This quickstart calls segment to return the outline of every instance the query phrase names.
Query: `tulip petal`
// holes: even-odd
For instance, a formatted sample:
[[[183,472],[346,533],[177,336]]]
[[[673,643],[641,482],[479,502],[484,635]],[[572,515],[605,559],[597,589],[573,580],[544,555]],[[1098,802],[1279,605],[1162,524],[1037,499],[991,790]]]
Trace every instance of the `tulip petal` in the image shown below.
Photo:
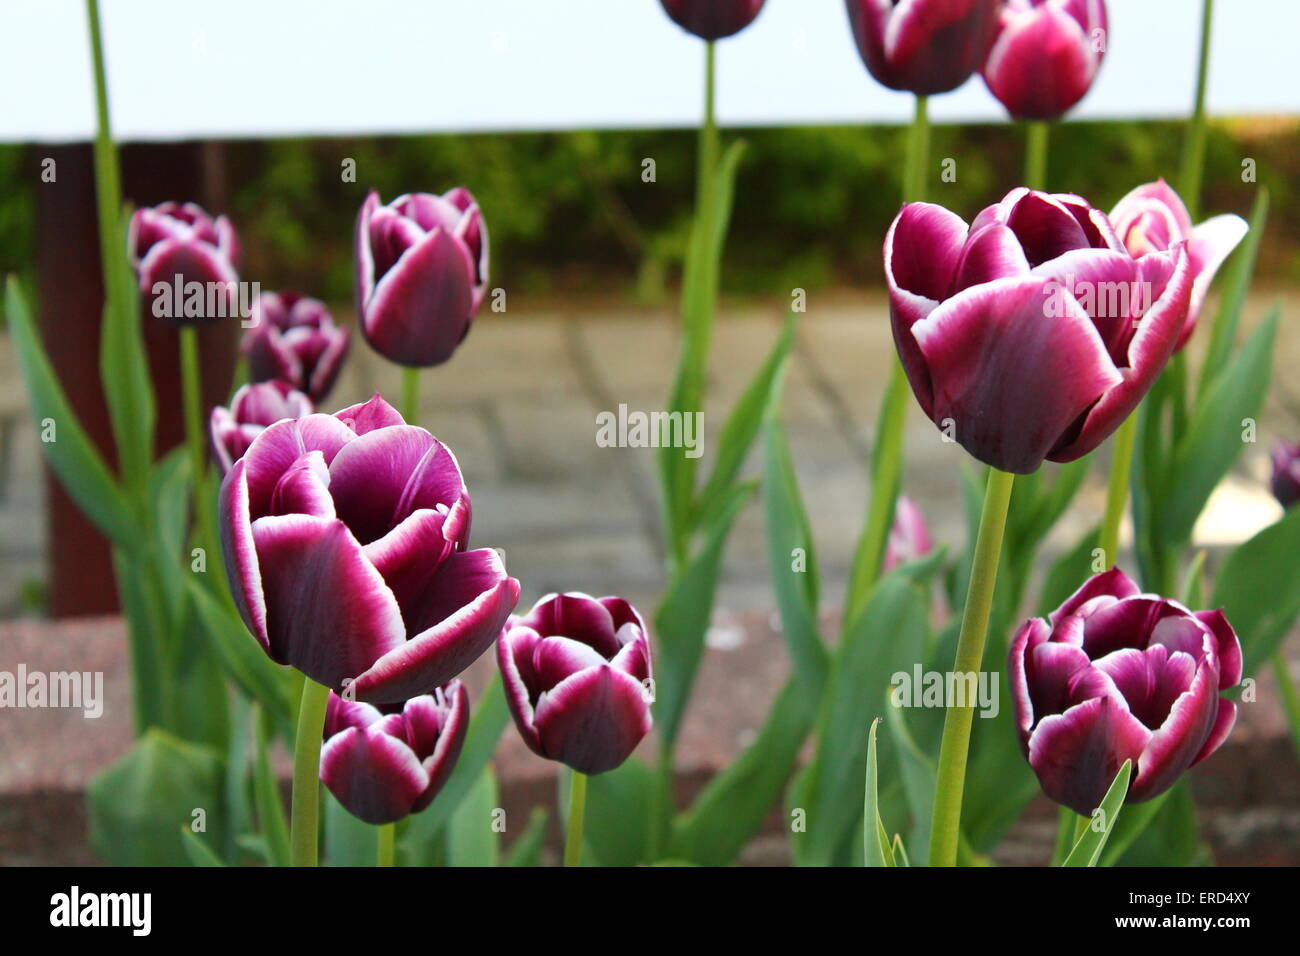
[[[549,757],[560,761],[581,773],[596,774],[612,770],[622,764],[649,730],[651,719],[641,685],[630,676],[605,664],[572,675],[540,698],[536,709],[535,724],[544,750]]]
[[[951,294],[955,294],[969,287],[996,279],[1023,276],[1030,272],[1030,267],[1015,233],[1005,225],[994,223],[972,232],[964,247],[956,270]]]
[[[370,220],[382,203],[377,191],[371,189],[359,210],[354,231],[354,258],[357,268],[356,291],[356,310],[358,315],[363,315],[373,293],[376,280],[374,261],[370,246]]]
[[[1242,650],[1238,637],[1221,610],[1207,610],[1195,612],[1195,617],[1210,630],[1215,640],[1217,657],[1220,669],[1219,690],[1225,690],[1236,686],[1241,682],[1243,670]]]
[[[326,741],[321,751],[321,779],[344,807],[360,820],[373,825],[392,823],[410,814],[429,785],[428,775],[416,756],[406,744],[384,733],[350,728]]]
[[[1036,267],[1070,251],[1090,248],[1091,244],[1083,228],[1073,213],[1052,195],[1030,190],[1010,207],[1006,222],[1020,240],[1025,255],[1031,266]]]
[[[571,675],[587,668],[601,666],[609,662],[589,645],[575,639],[559,636],[543,638],[534,648],[533,665],[539,689],[549,690]]]
[[[580,591],[543,597],[521,623],[534,628],[542,637],[563,636],[582,641],[595,649],[606,662],[620,650],[612,613],[603,603]]]
[[[1037,718],[1029,691],[1026,663],[1028,653],[1051,637],[1051,628],[1042,618],[1034,618],[1026,622],[1013,637],[1008,656],[1008,676],[1018,730],[1022,746],[1026,751],[1031,727]]]
[[[1232,701],[1224,699],[1219,699],[1215,720],[1210,733],[1201,749],[1191,763],[1193,767],[1214,753],[1226,740],[1235,724],[1237,713],[1237,705]]]
[[[629,623],[619,630],[620,641],[624,641],[622,648],[610,662],[611,666],[628,674],[643,684],[652,677],[649,643],[637,625]]]
[[[419,812],[430,805],[451,774],[462,750],[468,729],[470,711],[467,693],[461,681],[454,681],[444,690],[451,705],[443,717],[433,752],[422,762],[429,781],[423,793],[415,802],[411,812]]]
[[[1088,91],[1100,62],[1100,56],[1093,52],[1082,25],[1060,7],[1052,4],[1042,4],[1023,14],[1009,14],[989,54],[982,73],[990,90],[1012,115],[1021,119],[1050,119],[1060,116],[1079,102]]]
[[[542,638],[529,627],[514,627],[503,633],[497,644],[497,659],[508,706],[518,729],[527,746],[540,756],[545,756],[534,722],[533,697],[528,687],[537,683],[532,667],[534,649]]]
[[[341,448],[356,437],[352,431],[331,415],[313,414],[300,419],[279,421],[262,431],[248,448],[242,460],[246,461],[250,514],[254,519],[270,514],[272,497],[282,475],[306,452],[319,450],[327,465]]]
[[[952,419],[956,440],[978,459],[1005,471],[1027,474],[1037,469],[1058,440],[1082,414],[1121,379],[1089,317],[1070,295],[1056,295],[1062,315],[1049,317],[1049,281],[1039,277],[999,280],[968,289],[941,304],[934,312],[912,326],[911,332],[923,357],[933,390],[931,417],[938,425]]]
[[[1211,664],[1204,662],[1198,667],[1190,688],[1177,698],[1164,722],[1151,736],[1138,763],[1138,771],[1130,790],[1130,801],[1137,802],[1152,798],[1164,792],[1190,767],[1214,728],[1219,710],[1217,691],[1217,672]]]
[[[251,526],[261,572],[271,656],[280,663],[287,663],[332,689],[340,690],[345,680],[365,673],[378,660],[404,643],[405,631],[396,599],[342,521],[303,515],[258,518]]]
[[[246,457],[235,462],[224,480],[219,493],[219,515],[224,561],[233,598],[245,624],[266,651],[270,653],[270,643],[266,626],[267,611],[259,562],[251,526],[249,491],[246,475]]]
[[[1127,362],[1127,348],[1136,327],[1137,321],[1155,298],[1149,291],[1150,286],[1140,281],[1138,263],[1126,253],[1105,249],[1081,249],[1067,252],[1035,268],[1034,274],[1050,277],[1078,301],[1095,325],[1113,363],[1119,367]]]
[[[454,543],[444,536],[445,514],[431,509],[421,509],[414,512],[386,535],[364,546],[364,552],[394,594],[402,611],[407,634],[416,634],[433,622],[419,620],[415,613],[430,588],[441,566],[453,550]]]
[[[1216,273],[1226,258],[1244,238],[1250,228],[1245,220],[1236,215],[1226,214],[1210,218],[1193,228],[1188,246],[1192,269],[1195,276],[1191,304],[1191,311],[1193,315],[1198,313]]]
[[[389,404],[377,392],[365,403],[353,405],[334,413],[334,416],[344,422],[358,437],[376,429],[406,424],[399,412]]]
[[[1121,599],[1139,594],[1141,590],[1136,583],[1116,566],[1106,571],[1091,577],[1048,618],[1054,626],[1063,619],[1075,613],[1085,604],[1099,596],[1111,596]]]
[[[1114,698],[1107,696],[1092,699],[1076,705],[1063,714],[1047,716],[1034,730],[1029,743],[1029,760],[1047,797],[1087,817],[1097,808],[1125,760],[1132,760],[1136,767],[1151,736],[1150,732]]]

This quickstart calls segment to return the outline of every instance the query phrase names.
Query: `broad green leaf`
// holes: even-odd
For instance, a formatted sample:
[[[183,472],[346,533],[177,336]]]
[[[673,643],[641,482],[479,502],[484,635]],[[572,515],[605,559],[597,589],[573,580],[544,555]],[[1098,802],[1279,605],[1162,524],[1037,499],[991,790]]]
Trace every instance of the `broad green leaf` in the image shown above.
[[[535,867],[541,865],[541,854],[544,846],[549,816],[545,808],[540,806],[534,806],[523,833],[514,840],[503,859],[503,865],[514,867]]]
[[[253,711],[255,707],[243,694],[232,694],[231,727],[225,758],[224,795],[228,821],[227,834],[223,852],[226,860],[233,864],[239,862],[239,854],[236,842],[238,836],[252,829],[253,817],[248,753],[252,732]]]
[[[906,868],[911,866],[909,857],[905,849],[902,838],[900,834],[895,834],[891,849],[896,866]]]
[[[1210,860],[1208,849],[1200,839],[1196,808],[1187,779],[1183,778],[1171,788],[1136,838],[1121,855],[1111,858],[1107,851],[1103,851],[1103,859],[1108,865],[1144,867],[1182,867],[1208,864]],[[1132,807],[1126,807],[1124,813],[1145,806],[1141,804]]]
[[[287,719],[291,716],[296,690],[296,672],[273,662],[233,611],[217,600],[207,588],[192,577],[187,583],[187,589],[196,619],[226,671],[242,690],[277,719]]]
[[[181,825],[180,830],[182,845],[190,865],[196,867],[222,867],[226,865],[203,838],[193,831],[186,825]]]
[[[6,316],[16,355],[24,374],[30,412],[39,433],[51,422],[54,440],[41,442],[44,454],[63,485],[89,519],[119,546],[128,551],[139,551],[142,542],[139,526],[129,501],[81,425],[67,398],[42,347],[16,278],[10,276],[6,292]]]
[[[1118,819],[1128,790],[1133,762],[1126,760],[1119,771],[1090,822],[1063,863],[1062,867],[1092,867],[1096,866],[1108,838]]]
[[[129,752],[93,779],[87,789],[90,845],[107,862],[116,866],[185,865],[190,859],[180,835],[183,826],[205,834],[212,843],[220,846],[225,827],[222,760],[208,748],[192,745],[156,729],[146,732]]]
[[[646,861],[647,822],[651,809],[656,781],[654,772],[636,757],[631,757],[615,770],[589,777],[584,826],[585,857],[605,866],[633,866]]]
[[[499,799],[495,777],[490,767],[485,767],[474,785],[452,812],[446,828],[446,842],[447,864],[451,866],[497,866],[500,845],[500,834],[496,827]]]
[[[1093,551],[1097,547],[1099,528],[1095,526],[1088,528],[1075,545],[1053,562],[1042,585],[1037,605],[1040,615],[1044,616],[1056,609],[1093,575]]]
[[[864,867],[895,867],[892,850],[879,814],[877,755],[876,746],[877,728],[881,718],[875,718],[870,723],[866,760],[865,781],[863,839]]]
[[[1253,674],[1287,636],[1300,613],[1300,519],[1300,508],[1287,510],[1283,517],[1234,549],[1217,572],[1210,607],[1221,607],[1239,636],[1243,649],[1245,674]]]
[[[930,834],[936,773],[934,760],[919,748],[912,737],[902,708],[890,705],[885,708],[885,722],[890,730],[903,787],[912,819],[909,841],[920,859],[928,859]]]
[[[269,860],[272,866],[288,866],[290,862],[290,850],[289,829],[281,797],[278,780],[273,771],[269,755],[270,731],[264,714],[258,712],[255,716],[253,729],[255,746],[254,755],[253,784],[258,830],[265,842]]]
[[[322,786],[324,833],[323,859],[328,867],[376,867],[378,859],[379,828],[357,818],[344,808],[327,788]]]
[[[1232,353],[1240,318],[1253,277],[1256,258],[1265,233],[1269,209],[1269,194],[1267,188],[1259,188],[1249,216],[1250,229],[1240,246],[1234,253],[1228,268],[1223,271],[1226,280],[1219,307],[1212,324],[1206,353],[1207,359],[1202,366],[1198,395],[1204,396],[1209,386],[1222,368],[1218,358]]]
[[[1155,818],[1173,790],[1169,790],[1155,798],[1140,803],[1126,805],[1120,818],[1114,827],[1098,862],[1099,866],[1112,866],[1123,857],[1128,848],[1138,839],[1146,828]]]

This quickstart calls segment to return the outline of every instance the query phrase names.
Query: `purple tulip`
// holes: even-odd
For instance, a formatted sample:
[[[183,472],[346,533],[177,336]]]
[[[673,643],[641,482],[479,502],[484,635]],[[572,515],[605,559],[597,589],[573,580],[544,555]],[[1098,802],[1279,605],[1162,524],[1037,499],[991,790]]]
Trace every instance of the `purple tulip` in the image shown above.
[[[518,600],[519,583],[507,575],[496,550],[466,550],[472,509],[455,455],[425,430],[408,424],[378,394],[368,402],[336,412],[277,422],[261,432],[225,478],[220,495],[223,549],[232,591],[247,627],[272,658],[339,692],[347,685],[357,700],[391,704],[424,694],[461,673],[493,643]]]
[[[1300,500],[1300,444],[1295,444],[1279,438],[1273,449],[1272,456],[1273,471],[1271,481],[1272,492],[1282,506],[1287,509]]]
[[[256,383],[281,378],[316,402],[322,402],[332,389],[347,354],[350,340],[348,329],[336,326],[328,309],[319,300],[290,293],[265,292],[258,296],[252,306],[251,324],[243,339],[242,350],[248,361],[250,378]]]
[[[241,458],[256,437],[269,426],[283,419],[298,419],[313,412],[313,405],[309,398],[282,381],[243,385],[234,395],[229,409],[220,406],[213,408],[210,419],[210,428],[213,445],[224,474],[229,471],[235,461]]]
[[[488,237],[480,209],[468,190],[460,186],[441,196],[425,193],[403,195],[384,207],[377,192],[370,192],[358,215],[356,234],[358,312],[364,336],[375,350],[395,363],[411,367],[430,367],[447,361],[468,333],[471,320],[485,296],[488,273]]]
[[[982,71],[989,89],[1015,119],[1054,119],[1064,114],[1081,100],[1092,85],[1105,54],[1107,19],[1104,0],[1008,0],[1002,12],[999,32]]]
[[[196,324],[210,322],[238,314],[237,268],[241,252],[234,229],[224,215],[214,220],[197,204],[166,202],[154,207],[137,209],[130,220],[128,235],[128,255],[137,276],[144,314],[165,318],[177,324]],[[191,283],[200,283],[197,293]]]
[[[1194,278],[1189,313],[1176,349],[1182,348],[1192,333],[1210,284],[1222,263],[1247,233],[1249,226],[1241,217],[1229,214],[1215,216],[1193,227],[1187,208],[1176,192],[1161,179],[1132,189],[1116,206],[1110,217],[1119,238],[1134,257],[1168,249],[1185,240]]]
[[[1185,323],[1192,290],[1192,270],[1184,243],[1134,259],[1119,241],[1107,217],[1077,196],[1047,194],[1020,188],[981,212],[970,226],[942,206],[925,203],[906,204],[888,232],[883,253],[895,342],[915,396],[929,417],[976,458],[1004,471],[1029,474],[1046,460],[1074,461],[1098,446],[1139,403],[1171,355]]]
[[[860,55],[872,76],[887,87],[920,95],[934,95],[957,89],[982,66],[995,36],[1001,0],[845,0],[851,29]]]
[[[894,520],[888,539],[882,569],[887,572],[902,564],[916,560],[930,553],[933,547],[928,528],[920,508],[907,495],[900,495],[897,501]]]
[[[371,825],[389,824],[428,807],[448,779],[463,746],[469,719],[469,700],[461,681],[455,680],[429,694],[410,699],[400,708],[378,708],[331,694],[328,700],[319,775],[332,794],[352,815]]]
[[[765,0],[661,0],[662,5],[672,20],[687,31],[705,40],[712,41],[734,35],[751,23],[761,11]]]
[[[1220,610],[1192,612],[1175,601],[1140,592],[1136,584],[1117,568],[1094,576],[1046,620],[1030,619],[1014,637],[1009,658],[1009,676],[1021,745],[1047,796],[1085,816],[1097,808],[1125,759],[1134,762],[1127,802],[1146,801],[1168,790],[1187,769],[1209,756],[1225,741],[1235,721],[1236,705],[1218,694],[1240,683],[1243,656],[1236,634]]]
[[[647,689],[651,680],[650,646],[640,614],[625,600],[615,597],[596,599],[579,592],[545,596],[526,617],[512,619],[497,644],[497,655],[511,713],[526,744],[539,756],[559,761],[584,774],[603,773],[622,765],[652,725]]]

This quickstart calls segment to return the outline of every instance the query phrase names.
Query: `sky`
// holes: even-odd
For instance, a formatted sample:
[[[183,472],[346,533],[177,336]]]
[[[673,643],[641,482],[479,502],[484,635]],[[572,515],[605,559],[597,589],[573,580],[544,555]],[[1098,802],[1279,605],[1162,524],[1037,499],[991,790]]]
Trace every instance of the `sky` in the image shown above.
[[[694,126],[701,112],[704,45],[672,23],[653,0],[101,0],[114,132],[122,140],[594,128]],[[911,115],[910,96],[885,89],[871,80],[856,53],[841,0],[769,0],[752,27],[718,44],[718,111],[721,123],[737,126],[903,122]],[[94,121],[88,34],[82,0],[3,0],[0,9],[0,142],[89,139]],[[1185,116],[1192,99],[1201,0],[1111,0],[1108,55],[1093,89],[1073,115],[1078,118],[1151,118]],[[1300,114],[1299,0],[1221,0],[1217,5],[1208,105],[1214,115]],[[956,92],[932,99],[931,116],[936,121],[997,120],[1004,115],[977,76]]]

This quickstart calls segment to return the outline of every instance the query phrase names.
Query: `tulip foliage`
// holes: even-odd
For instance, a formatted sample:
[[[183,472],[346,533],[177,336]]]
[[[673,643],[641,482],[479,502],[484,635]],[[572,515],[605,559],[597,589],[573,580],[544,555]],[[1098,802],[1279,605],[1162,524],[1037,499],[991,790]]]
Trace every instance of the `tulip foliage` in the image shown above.
[[[907,201],[880,243],[899,367],[881,422],[914,400],[960,472],[970,530],[964,543],[937,541],[917,504],[880,468],[842,610],[828,615],[810,521],[782,414],[785,374],[799,329],[791,313],[699,461],[663,441],[658,460],[665,589],[653,613],[574,587],[518,607],[529,582],[512,578],[496,549],[471,546],[473,503],[455,451],[379,395],[326,407],[351,343],[322,301],[294,293],[262,293],[243,346],[248,375],[226,404],[194,417],[191,448],[154,458],[156,399],[147,369],[142,323],[165,317],[187,327],[222,315],[159,312],[167,276],[215,284],[228,296],[240,259],[234,225],[188,202],[124,211],[107,113],[98,21],[90,4],[100,108],[96,166],[106,299],[100,356],[117,466],[97,451],[48,361],[17,280],[9,279],[4,306],[36,421],[58,423],[47,460],[73,498],[110,541],[129,637],[137,745],[89,788],[92,844],[111,863],[288,864],[327,862],[358,865],[533,865],[547,860],[547,810],[502,830],[492,758],[504,733],[559,772],[567,864],[734,863],[778,807],[789,822],[789,856],[798,865],[984,864],[1036,794],[1064,808],[1053,861],[1068,866],[1203,860],[1187,772],[1214,759],[1248,699],[1243,689],[1267,663],[1289,682],[1278,648],[1300,613],[1300,450],[1288,440],[1276,445],[1272,488],[1287,515],[1226,554],[1188,558],[1194,529],[1212,494],[1251,445],[1268,386],[1277,311],[1244,335],[1241,318],[1269,207],[1261,191],[1249,216],[1196,217],[1197,195],[1160,182],[1138,185],[1107,214],[1077,194],[1021,186],[975,211]],[[1107,24],[1103,0],[846,0],[848,27],[868,72],[887,87],[925,97],[956,89],[977,72],[1016,119],[1055,120],[1084,96],[1102,64]],[[360,338],[384,358],[413,370],[452,361],[487,293],[489,243],[485,217],[469,190],[363,199],[354,230]],[[789,673],[752,740],[685,804],[678,803],[676,755],[735,521],[753,503],[762,509],[771,586]],[[704,412],[722,259],[743,143],[722,150],[713,116],[714,44],[742,32],[760,13],[763,0],[662,0],[671,20],[706,43],[708,79],[696,208],[683,267],[678,365],[665,379],[666,407],[683,415]],[[1075,500],[1100,449],[1115,448],[1106,514],[1088,518]],[[1048,565],[1042,548],[1071,511],[1087,532]],[[271,755],[281,743],[294,753],[293,800],[287,814]],[[919,101],[909,184],[925,184],[926,109]],[[1132,562],[1118,567],[1118,520],[1131,493]],[[901,426],[877,429],[877,462],[901,455]],[[481,691],[461,677],[479,659],[496,666]],[[1185,356],[1205,353],[1194,381]]]

